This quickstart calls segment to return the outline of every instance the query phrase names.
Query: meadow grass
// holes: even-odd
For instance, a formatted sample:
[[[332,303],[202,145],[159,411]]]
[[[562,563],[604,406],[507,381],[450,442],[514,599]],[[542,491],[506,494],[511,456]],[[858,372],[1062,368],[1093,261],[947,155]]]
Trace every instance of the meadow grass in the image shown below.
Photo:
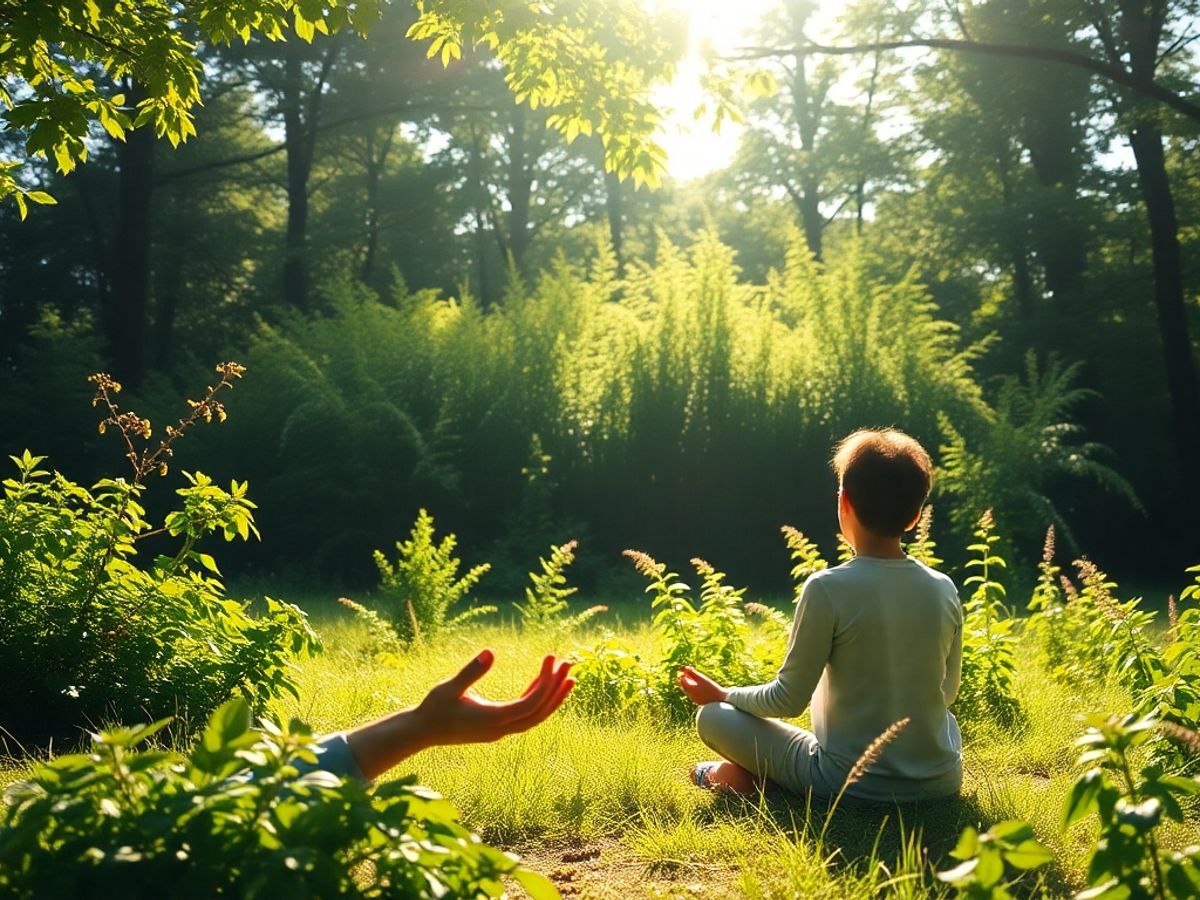
[[[987,726],[966,731],[964,788],[959,798],[897,807],[843,801],[831,817],[827,805],[771,790],[752,799],[720,797],[693,787],[686,776],[692,762],[712,757],[690,728],[671,727],[647,716],[601,719],[583,716],[569,705],[535,730],[490,745],[437,748],[420,754],[395,774],[412,773],[455,803],[467,824],[489,841],[519,853],[556,880],[566,897],[926,897],[944,893],[934,874],[954,862],[947,856],[965,825],[983,827],[1010,818],[1026,819],[1055,854],[1055,864],[1024,883],[1019,894],[1064,896],[1083,886],[1083,865],[1094,834],[1092,822],[1081,823],[1064,835],[1059,825],[1063,801],[1076,774],[1074,742],[1091,714],[1126,711],[1129,701],[1120,689],[1100,682],[1067,686],[1049,678],[1028,640],[1020,646],[1017,685],[1027,724],[1014,732]],[[276,701],[274,713],[306,719],[318,733],[337,731],[419,701],[432,684],[452,674],[486,645],[496,652],[496,665],[477,688],[483,696],[500,699],[521,693],[546,652],[570,655],[574,646],[594,642],[597,629],[608,628],[648,658],[656,658],[656,638],[641,604],[621,605],[575,634],[547,630],[525,634],[511,619],[473,625],[393,656],[371,656],[366,628],[328,594],[309,589],[303,597],[326,649],[297,661],[299,697]],[[22,774],[24,763],[0,766],[0,785]],[[1189,836],[1178,828],[1167,839],[1182,846]]]
[[[842,802],[825,828],[828,806],[773,790],[755,799],[722,798],[692,787],[686,775],[692,762],[713,756],[690,728],[675,728],[645,717],[589,719],[568,706],[534,731],[490,745],[433,749],[413,759],[409,770],[457,804],[467,823],[486,839],[522,853],[554,875],[568,896],[681,896],[820,897],[931,896],[943,890],[933,873],[954,863],[948,855],[965,825],[983,827],[1010,818],[1026,819],[1057,856],[1054,865],[1026,883],[1027,891],[1063,895],[1083,886],[1083,865],[1094,834],[1090,822],[1063,833],[1059,824],[1063,801],[1076,775],[1076,741],[1091,714],[1127,711],[1129,699],[1118,687],[1097,682],[1067,686],[1050,678],[1028,640],[1020,647],[1017,686],[1027,723],[1015,732],[986,726],[965,733],[965,784],[960,798],[898,807]],[[485,645],[497,653],[496,667],[478,687],[482,695],[499,699],[522,691],[544,653],[570,654],[573,647],[595,641],[595,629],[608,628],[648,659],[657,658],[656,637],[640,604],[616,604],[614,611],[575,634],[548,632],[525,633],[511,621],[475,625],[393,658],[377,659],[364,654],[367,633],[352,617],[327,604],[313,612],[327,650],[300,663],[300,700],[280,702],[279,713],[304,717],[319,731],[336,730],[418,701],[432,683],[453,673]]]

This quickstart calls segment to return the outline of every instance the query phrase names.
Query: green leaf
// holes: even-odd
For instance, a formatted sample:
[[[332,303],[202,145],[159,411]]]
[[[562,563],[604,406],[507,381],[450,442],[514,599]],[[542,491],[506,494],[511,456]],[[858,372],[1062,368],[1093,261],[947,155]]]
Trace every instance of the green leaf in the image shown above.
[[[512,874],[514,878],[529,895],[532,900],[559,900],[561,895],[554,884],[548,877],[532,870],[522,867],[515,870]]]
[[[1063,820],[1063,826],[1064,830],[1096,809],[1097,799],[1103,783],[1103,772],[1098,769],[1091,769],[1078,779],[1073,786],[1064,807]]]
[[[1032,869],[1053,861],[1053,852],[1036,840],[1030,839],[1021,842],[1014,849],[1004,852],[1004,859],[1011,865],[1020,869]]]
[[[213,714],[202,736],[201,744],[205,749],[215,752],[229,745],[250,730],[251,712],[249,705],[242,698],[234,698],[221,705]]]

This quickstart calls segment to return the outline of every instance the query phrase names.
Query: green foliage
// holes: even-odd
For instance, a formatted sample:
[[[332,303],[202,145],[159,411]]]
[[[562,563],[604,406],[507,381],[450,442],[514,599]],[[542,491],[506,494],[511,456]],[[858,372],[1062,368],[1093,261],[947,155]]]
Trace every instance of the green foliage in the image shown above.
[[[631,523],[664,541],[660,555],[686,559],[695,545],[720,546],[729,566],[768,572],[775,548],[764,545],[754,530],[787,521],[809,534],[823,525],[826,508],[813,502],[797,513],[792,493],[778,490],[780,472],[791,472],[801,486],[827,478],[829,437],[877,421],[902,421],[918,437],[936,435],[938,411],[948,411],[969,435],[984,426],[986,411],[972,367],[979,348],[965,347],[915,278],[894,285],[874,276],[880,262],[861,246],[820,267],[811,264],[799,233],[791,233],[787,264],[757,287],[740,278],[731,249],[707,231],[680,247],[661,240],[654,262],[633,266],[619,279],[610,252],[558,263],[537,278],[512,284],[504,300],[485,309],[470,295],[454,299],[402,290],[383,300],[346,280],[331,286],[322,314],[258,329],[247,359],[257,375],[240,393],[241,417],[203,444],[206,468],[237,455],[263,509],[264,554],[272,562],[304,565],[346,581],[370,576],[349,568],[399,531],[398,511],[431,506],[456,527],[465,547],[508,569],[493,586],[519,588],[532,555],[565,532],[603,548],[625,540]]]
[[[677,686],[679,667],[691,665],[723,684],[745,684],[760,678],[778,658],[779,653],[763,653],[751,643],[751,628],[746,619],[742,597],[746,589],[736,589],[725,583],[725,575],[700,558],[691,561],[702,582],[698,605],[690,595],[691,589],[663,565],[641,551],[625,550],[638,572],[650,581],[645,592],[652,595],[651,606],[656,612],[653,623],[662,648],[659,661],[650,667],[622,648],[606,642],[579,651],[580,666],[574,671],[577,692],[582,686],[581,702],[615,713],[641,707],[644,701],[651,701],[650,711],[680,725],[690,721],[695,708]]]
[[[192,110],[201,103],[200,80],[204,67],[195,40],[208,45],[247,43],[257,36],[274,42],[296,37],[305,42],[349,28],[363,34],[382,15],[382,0],[314,3],[303,0],[250,0],[235,4],[217,0],[198,0],[182,5],[156,0],[135,4],[74,0],[56,3],[22,4],[5,14],[5,45],[0,57],[0,100],[8,126],[23,133],[26,156],[52,159],[63,175],[88,158],[88,133],[97,124],[114,140],[124,140],[128,131],[146,126],[175,146],[197,133]],[[638,182],[657,183],[666,158],[655,140],[660,115],[645,93],[651,84],[669,75],[678,52],[666,26],[634,2],[547,3],[536,7],[514,7],[501,3],[478,6],[423,0],[407,36],[414,41],[429,41],[428,56],[440,55],[444,65],[462,55],[463,45],[483,46],[506,67],[506,80],[518,103],[555,108],[549,123],[570,141],[580,134],[601,136],[607,169]],[[0,160],[0,200],[12,194],[24,219],[28,203],[55,203],[46,192],[25,189],[15,177],[21,162]],[[110,84],[134,83],[130,94],[112,92]]]
[[[973,443],[953,424],[953,416],[939,415],[939,425],[943,438],[937,484],[940,490],[956,500],[949,519],[964,534],[972,525],[972,511],[991,506],[1012,531],[1011,538],[1019,548],[1035,541],[1039,523],[1052,522],[1072,547],[1076,541],[1065,519],[1049,496],[1051,481],[1061,478],[1090,480],[1123,498],[1139,513],[1143,509],[1131,485],[1100,458],[1108,449],[1095,442],[1077,442],[1083,429],[1070,418],[1074,409],[1092,393],[1076,386],[1080,365],[1065,365],[1052,357],[1040,368],[1034,351],[1026,354],[1024,377],[1006,376],[1001,379],[990,424]]]
[[[563,616],[568,607],[567,598],[578,590],[574,587],[568,587],[564,569],[574,561],[577,542],[573,540],[558,546],[552,546],[549,559],[538,558],[542,573],[531,572],[529,576],[532,586],[525,589],[526,604],[515,604],[525,628],[541,628],[554,627],[566,630],[575,628],[608,609],[604,606],[594,606],[573,616]]]
[[[1004,602],[1006,588],[995,579],[995,570],[1006,566],[1004,559],[997,554],[995,546],[1001,538],[994,531],[994,520],[990,508],[980,517],[975,534],[976,542],[967,548],[976,555],[965,564],[978,571],[965,579],[963,587],[976,586],[964,607],[962,662],[962,680],[954,710],[966,724],[972,725],[982,720],[991,720],[1008,729],[1020,723],[1023,716],[1014,686],[1016,625]]]
[[[339,597],[338,602],[350,610],[365,627],[367,632],[367,639],[359,650],[362,656],[383,661],[391,661],[397,659],[399,654],[404,648],[404,642],[390,623],[375,611],[347,597]]]
[[[913,541],[905,547],[907,555],[931,568],[937,568],[944,561],[936,555],[936,544],[931,537],[933,510],[933,505],[926,505],[922,510],[916,527]]]
[[[1079,602],[1068,604],[1060,567],[1054,563],[1055,545],[1055,533],[1053,525],[1047,528],[1042,558],[1038,565],[1038,578],[1028,605],[1030,614],[1025,626],[1038,642],[1050,671],[1057,678],[1069,681],[1077,672],[1081,657],[1075,647],[1085,645],[1091,617],[1084,612],[1083,604]]]
[[[1076,894],[1077,900],[1092,900],[1103,897],[1191,898],[1200,894],[1200,846],[1192,846],[1180,851],[1167,851],[1160,846],[1159,831],[1165,819],[1184,822],[1183,802],[1200,795],[1200,778],[1166,775],[1158,764],[1135,769],[1135,749],[1157,736],[1155,720],[1132,715],[1099,720],[1076,742],[1081,749],[1078,764],[1086,770],[1076,779],[1064,805],[1063,822],[1065,829],[1095,813],[1099,821],[1099,833],[1093,845],[1087,869],[1089,889]],[[1194,743],[1200,744],[1200,739],[1193,734]]]
[[[646,664],[632,648],[612,636],[607,636],[591,646],[576,648],[572,655],[575,662],[571,675],[576,682],[569,699],[571,706],[590,718],[620,717],[652,709],[660,680],[656,669]]]
[[[669,22],[656,19],[637,2],[604,0],[552,0],[534,7],[496,3],[477,9],[452,0],[424,0],[417,4],[419,16],[407,33],[415,41],[429,40],[427,55],[440,57],[445,66],[463,54],[464,47],[484,46],[505,66],[505,78],[517,102],[555,110],[546,123],[563,134],[569,144],[581,135],[599,134],[603,145],[605,169],[623,178],[632,177],[636,184],[657,184],[664,169],[665,154],[654,138],[660,126],[660,113],[645,94],[650,84],[671,74],[680,48],[669,33]]]
[[[8,126],[24,133],[26,155],[53,159],[59,172],[65,174],[87,159],[89,130],[97,123],[112,139],[123,140],[130,129],[149,127],[176,146],[196,133],[191,110],[201,101],[200,86],[203,65],[196,55],[195,36],[210,44],[231,44],[236,38],[247,43],[254,34],[281,41],[291,31],[307,42],[318,32],[327,33],[351,26],[363,32],[380,14],[381,0],[314,3],[297,0],[255,0],[233,4],[219,0],[200,0],[183,5],[156,0],[134,4],[71,0],[67,2],[23,4],[5,12],[5,45],[0,57],[0,99]],[[24,219],[27,202],[53,203],[47,194],[23,191],[13,175],[21,163],[0,161],[0,199],[14,194]],[[110,85],[136,83],[130,94],[112,92]]]
[[[495,606],[475,606],[452,615],[452,608],[464,599],[490,567],[487,563],[474,566],[460,576],[461,560],[453,555],[458,542],[455,534],[448,534],[439,542],[435,540],[434,521],[426,510],[421,509],[407,540],[396,542],[397,558],[393,564],[380,550],[373,555],[381,577],[380,590],[386,606],[384,613],[401,639],[407,642],[429,638],[479,616],[495,612]]]
[[[96,376],[97,402],[106,404],[110,415],[100,424],[120,430],[133,472],[133,479],[104,479],[88,489],[42,467],[43,459],[28,452],[13,458],[18,474],[3,481],[4,495],[0,505],[0,651],[6,662],[6,687],[0,703],[0,721],[22,741],[73,738],[81,726],[141,714],[180,714],[185,722],[199,720],[235,692],[259,706],[282,692],[295,693],[291,657],[320,646],[303,613],[293,606],[267,597],[263,613],[253,615],[248,604],[226,598],[215,559],[198,546],[205,536],[220,532],[227,541],[256,533],[244,482],[223,490],[201,473],[185,473],[189,485],[176,490],[182,508],[167,514],[165,524],[156,530],[146,518],[143,478],[154,472],[165,474],[175,440],[197,420],[224,417],[224,407],[213,399],[221,385],[212,388],[154,449],[137,449],[138,442],[150,443],[151,423],[134,413],[119,411],[111,397],[120,387],[105,376]],[[138,559],[138,541],[158,535],[181,538],[173,555],[160,554],[147,564]]]
[[[162,750],[136,752],[134,748],[161,730],[168,722],[95,734],[90,754],[66,755],[36,766],[28,779],[8,786],[0,821],[0,892],[7,897],[91,896],[160,897],[164,890],[180,898],[298,896],[347,897],[501,897],[504,876],[512,876],[532,897],[545,900],[559,896],[549,880],[524,868],[514,856],[486,845],[464,828],[450,803],[406,778],[368,789],[320,770],[311,731],[296,719],[284,727],[266,718],[254,729],[248,704],[231,700],[216,710],[192,752],[186,756]]]
[[[1014,896],[1009,889],[1014,885],[1003,882],[1006,865],[1022,871],[1032,870],[1050,862],[1053,856],[1050,850],[1037,841],[1030,825],[1022,821],[1010,820],[995,825],[981,834],[971,825],[964,829],[955,848],[950,855],[962,861],[959,865],[938,873],[938,879],[955,887],[957,896],[982,900],[1010,900]]]
[[[797,603],[805,581],[813,574],[827,568],[828,564],[821,555],[819,548],[800,531],[790,526],[784,525],[781,529],[794,564],[790,573],[796,588],[793,601]]]

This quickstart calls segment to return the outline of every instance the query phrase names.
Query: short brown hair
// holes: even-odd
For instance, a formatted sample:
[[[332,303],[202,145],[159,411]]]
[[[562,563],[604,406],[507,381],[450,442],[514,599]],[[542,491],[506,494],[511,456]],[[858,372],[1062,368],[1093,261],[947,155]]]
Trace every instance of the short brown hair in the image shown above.
[[[930,492],[932,481],[932,462],[927,452],[916,439],[900,431],[889,429],[860,429],[843,439],[837,447],[831,462],[842,490],[847,496],[860,522],[870,531],[886,537],[900,537],[918,515]]]

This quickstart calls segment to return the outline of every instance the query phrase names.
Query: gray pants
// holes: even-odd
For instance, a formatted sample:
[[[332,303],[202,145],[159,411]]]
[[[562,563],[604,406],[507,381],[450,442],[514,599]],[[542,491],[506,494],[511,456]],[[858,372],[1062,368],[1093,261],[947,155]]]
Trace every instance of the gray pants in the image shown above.
[[[706,745],[724,758],[759,776],[796,793],[805,793],[810,789],[818,796],[833,796],[842,785],[830,785],[828,777],[822,774],[818,765],[820,748],[813,732],[773,719],[764,719],[739,710],[727,703],[710,703],[699,708],[696,719],[699,736]]]
[[[841,788],[847,772],[824,753],[813,732],[773,719],[764,719],[737,709],[727,703],[711,703],[698,708],[696,723],[700,738],[710,749],[754,774],[798,794],[813,793],[816,797],[832,798]],[[907,802],[951,796],[960,790],[962,778],[961,768],[922,781],[870,771],[847,790],[846,795],[866,800],[889,802]]]

